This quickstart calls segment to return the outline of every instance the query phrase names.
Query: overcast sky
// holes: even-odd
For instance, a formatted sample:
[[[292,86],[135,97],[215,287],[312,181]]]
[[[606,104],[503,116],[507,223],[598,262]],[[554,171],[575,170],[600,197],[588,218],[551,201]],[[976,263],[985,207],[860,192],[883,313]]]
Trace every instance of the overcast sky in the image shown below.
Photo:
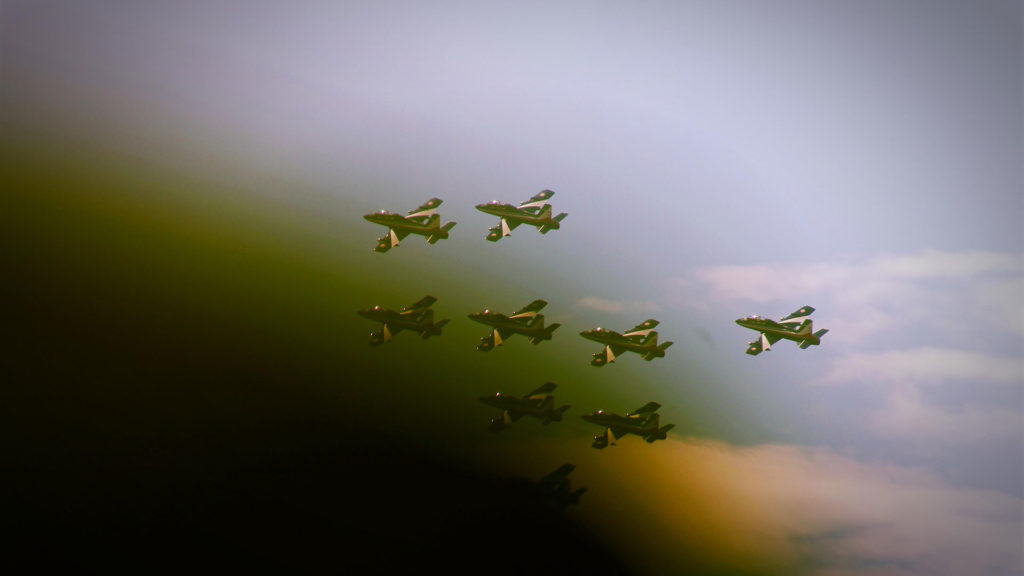
[[[621,458],[663,471],[651,491],[670,500],[671,471],[698,467],[725,481],[707,489],[725,500],[742,493],[759,512],[732,526],[738,538],[801,558],[808,573],[927,574],[1003,574],[1020,572],[1024,514],[1024,299],[1022,140],[1022,14],[1020,1],[717,2],[286,2],[5,2],[2,9],[3,122],[22,131],[63,136],[156,162],[235,181],[257,181],[269,174],[291,186],[260,195],[341,221],[354,249],[369,250],[380,232],[358,216],[379,208],[407,212],[432,196],[443,198],[442,217],[459,222],[450,239],[430,247],[414,236],[383,258],[478,270],[509,281],[494,307],[516,308],[539,296],[553,302],[548,315],[577,331],[601,324],[623,330],[651,316],[662,320],[662,338],[677,341],[666,359],[647,364],[628,357],[604,370],[650,379],[663,404],[711,406],[701,419],[707,438],[670,438],[657,462],[632,453]],[[570,213],[560,230],[541,237],[525,226],[495,245],[482,241],[492,221],[472,206],[493,199],[519,203],[544,188],[555,190],[553,209]],[[786,341],[754,359],[742,353],[755,335],[732,321],[756,313],[780,318],[806,304],[816,308],[815,327],[830,329],[819,347],[803,350]],[[707,381],[680,383],[681,366],[701,366]],[[367,253],[366,275],[382,274],[380,255]]]

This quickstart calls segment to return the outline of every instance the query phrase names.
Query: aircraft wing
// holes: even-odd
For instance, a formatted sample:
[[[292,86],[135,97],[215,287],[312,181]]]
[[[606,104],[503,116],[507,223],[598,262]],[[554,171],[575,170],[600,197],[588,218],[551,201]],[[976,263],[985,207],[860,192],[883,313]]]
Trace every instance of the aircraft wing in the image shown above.
[[[654,412],[662,406],[658,403],[652,401],[639,408],[629,414],[640,414]]]
[[[429,295],[427,295],[415,303],[407,307],[403,308],[403,312],[414,311],[421,310],[429,307],[438,300],[436,298]]]
[[[652,319],[648,319],[622,334],[627,337],[636,336],[644,336],[654,329],[655,327],[659,325],[659,321]]]
[[[404,328],[398,327],[393,328],[389,323],[384,323],[379,330],[371,333],[370,338],[370,345],[376,346],[386,342],[390,342],[394,334],[401,332]]]
[[[395,246],[398,246],[400,241],[409,235],[408,231],[389,227],[388,233],[378,239],[378,243],[374,250],[383,254]]]
[[[481,339],[481,343],[478,345],[477,349],[481,351],[489,351],[502,344],[504,340],[511,336],[514,333],[497,329],[493,329],[488,335]]]
[[[623,347],[612,345],[606,345],[602,351],[593,355],[591,365],[598,367],[600,367],[614,361],[616,357],[623,353],[626,349]]]
[[[413,218],[428,217],[432,215],[438,207],[442,204],[442,200],[436,198],[432,198],[415,209],[408,212],[409,218]]]
[[[548,382],[527,394],[527,397],[532,397],[538,395],[549,394],[556,388],[556,384]]]
[[[758,339],[748,344],[747,354],[755,356],[764,351],[770,350],[771,346],[780,340],[781,337],[764,333],[761,333]]]
[[[532,302],[521,309],[513,313],[509,318],[530,317],[534,316],[547,305],[546,301],[539,299]]]
[[[547,204],[547,202],[554,194],[554,192],[550,190],[544,190],[529,199],[529,200],[520,204],[519,208],[524,209],[535,209]]]
[[[610,427],[609,429],[616,440],[629,433],[628,431],[623,429],[614,427]]]
[[[796,323],[803,322],[805,318],[815,311],[814,307],[804,306],[798,310],[779,320],[779,323]]]
[[[519,226],[521,222],[517,220],[509,220],[505,218],[502,218],[498,226],[489,228],[489,233],[486,239],[492,242],[496,242],[502,238],[502,237],[510,235],[510,232]]]
[[[517,421],[523,416],[523,412],[518,411],[514,410],[510,410],[506,409],[503,414],[506,423],[509,423]]]

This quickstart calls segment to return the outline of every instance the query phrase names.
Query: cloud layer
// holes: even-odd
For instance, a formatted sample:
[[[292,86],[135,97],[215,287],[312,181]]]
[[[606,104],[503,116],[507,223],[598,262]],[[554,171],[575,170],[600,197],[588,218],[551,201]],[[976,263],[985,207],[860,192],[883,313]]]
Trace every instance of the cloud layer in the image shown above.
[[[992,491],[953,487],[933,472],[917,468],[857,461],[826,449],[777,444],[740,447],[712,441],[671,439],[651,449],[662,453],[652,459],[643,446],[621,446],[618,465],[649,479],[646,499],[664,517],[698,519],[710,546],[739,564],[761,560],[783,564],[785,573],[824,575],[856,574],[869,576],[995,574],[1018,573],[1022,566],[1021,538],[1024,503],[1021,498]],[[696,537],[678,532],[668,537]]]

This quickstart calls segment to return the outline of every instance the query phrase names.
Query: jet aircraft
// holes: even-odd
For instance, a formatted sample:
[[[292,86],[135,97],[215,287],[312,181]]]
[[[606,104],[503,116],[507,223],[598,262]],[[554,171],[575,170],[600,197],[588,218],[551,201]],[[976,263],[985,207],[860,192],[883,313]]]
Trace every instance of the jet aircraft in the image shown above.
[[[375,251],[383,253],[398,245],[400,241],[410,234],[425,236],[429,244],[434,244],[440,239],[448,239],[450,229],[455,226],[456,222],[449,222],[441,226],[440,221],[440,216],[434,212],[443,201],[437,198],[432,198],[414,210],[410,211],[407,216],[382,210],[378,212],[364,215],[364,219],[373,223],[388,227],[388,234],[379,238]]]
[[[653,330],[659,323],[656,319],[650,319],[621,334],[613,330],[598,328],[591,330],[579,332],[584,338],[604,344],[605,348],[600,352],[593,355],[592,366],[600,367],[615,361],[616,357],[627,351],[635,352],[641,355],[644,360],[650,361],[658,357],[664,357],[666,349],[671,346],[674,342],[665,342],[658,345],[658,333]]]
[[[550,190],[544,190],[516,207],[511,204],[495,201],[477,205],[476,208],[482,212],[500,217],[499,225],[489,229],[489,233],[486,239],[492,242],[496,242],[509,234],[522,223],[536,227],[541,234],[560,228],[560,223],[568,214],[562,213],[553,217],[551,206],[547,202],[555,193]]]
[[[556,384],[548,382],[529,393],[521,399],[514,396],[506,395],[498,392],[492,396],[486,396],[479,399],[483,403],[498,408],[502,410],[502,416],[491,420],[489,430],[493,432],[498,432],[525,415],[541,419],[542,424],[546,425],[553,421],[562,421],[562,414],[570,407],[566,405],[556,408],[554,398],[551,392],[556,388]]]
[[[539,480],[538,485],[540,490],[549,502],[553,503],[559,509],[564,508],[570,504],[577,504],[581,495],[587,491],[587,488],[581,487],[574,491],[571,490],[571,482],[567,476],[575,469],[575,465],[570,463],[566,463]]]
[[[660,404],[653,402],[648,403],[632,412],[628,412],[624,415],[607,413],[601,410],[582,416],[583,420],[606,427],[602,435],[595,436],[592,447],[599,449],[615,444],[615,440],[627,434],[633,434],[643,437],[648,443],[667,438],[667,432],[674,427],[674,423],[659,427],[660,417],[656,411],[660,408]]]
[[[435,323],[433,311],[430,307],[437,299],[428,295],[415,303],[398,311],[376,306],[358,311],[359,316],[382,323],[380,330],[371,333],[369,344],[375,346],[391,340],[393,336],[403,330],[411,330],[417,332],[424,339],[434,335],[441,335],[441,328],[449,322],[446,318]]]
[[[545,327],[544,322],[544,316],[537,313],[546,306],[547,302],[538,299],[510,315],[494,312],[487,309],[481,312],[469,314],[469,319],[491,326],[492,330],[487,336],[483,337],[477,349],[481,351],[489,351],[498,346],[514,334],[521,334],[528,337],[533,344],[538,344],[542,341],[552,339],[552,334],[561,324],[555,323]]]
[[[756,356],[763,351],[769,351],[772,345],[782,339],[796,341],[802,350],[812,345],[819,345],[821,337],[829,331],[825,329],[815,332],[813,328],[813,321],[808,317],[816,310],[808,305],[777,321],[755,315],[735,320],[738,325],[760,332],[760,338],[748,344],[747,354]]]

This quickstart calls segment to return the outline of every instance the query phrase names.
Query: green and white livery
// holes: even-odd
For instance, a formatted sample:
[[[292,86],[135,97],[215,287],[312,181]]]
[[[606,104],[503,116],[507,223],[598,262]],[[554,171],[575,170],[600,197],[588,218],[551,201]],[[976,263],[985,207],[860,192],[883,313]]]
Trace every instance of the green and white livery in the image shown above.
[[[769,351],[772,345],[783,339],[797,342],[801,350],[813,345],[819,345],[821,338],[829,331],[825,329],[814,331],[813,322],[810,318],[815,309],[809,306],[804,306],[778,321],[755,315],[735,320],[738,325],[760,332],[759,338],[748,344],[747,354],[756,356],[764,351]]]
[[[581,337],[604,344],[604,349],[600,352],[593,355],[591,366],[601,367],[613,362],[619,356],[627,351],[640,354],[643,359],[648,361],[665,356],[665,352],[674,342],[658,343],[658,333],[653,329],[660,324],[658,320],[649,319],[622,333],[598,327],[596,329],[580,332]]]
[[[516,229],[521,223],[536,227],[541,234],[560,228],[560,223],[568,214],[563,212],[552,218],[552,209],[548,201],[555,193],[550,190],[544,190],[518,206],[497,201],[476,205],[477,209],[483,212],[501,218],[497,226],[490,228],[486,240],[496,242],[502,238],[510,235],[512,230]]]
[[[667,432],[675,427],[673,423],[660,427],[660,417],[657,411],[662,406],[656,402],[649,402],[643,406],[624,415],[609,413],[602,410],[598,410],[588,415],[581,416],[585,421],[605,427],[604,433],[594,437],[592,448],[602,449],[610,445],[614,445],[618,439],[627,434],[634,434],[642,437],[648,443],[667,438]]]
[[[363,317],[383,324],[380,329],[371,333],[369,342],[373,347],[391,341],[394,335],[404,330],[409,330],[417,333],[424,339],[434,336],[440,336],[442,332],[442,327],[448,323],[448,318],[434,322],[434,312],[430,307],[438,300],[432,296],[428,295],[411,305],[403,308],[399,311],[392,310],[378,305],[356,312]]]
[[[389,212],[385,210],[364,215],[364,219],[373,223],[388,227],[388,233],[379,238],[375,251],[384,253],[399,245],[400,241],[410,234],[416,234],[426,237],[428,243],[433,244],[439,240],[448,238],[450,229],[455,226],[456,222],[449,222],[441,226],[441,218],[435,211],[443,201],[437,198],[432,198],[406,215]]]
[[[484,309],[484,311],[470,314],[468,318],[492,327],[491,333],[481,339],[477,349],[481,351],[490,351],[515,334],[519,334],[529,337],[531,342],[536,345],[545,340],[550,340],[553,333],[561,324],[555,323],[545,327],[544,316],[538,312],[545,307],[547,302],[537,299],[523,308],[509,315]]]

